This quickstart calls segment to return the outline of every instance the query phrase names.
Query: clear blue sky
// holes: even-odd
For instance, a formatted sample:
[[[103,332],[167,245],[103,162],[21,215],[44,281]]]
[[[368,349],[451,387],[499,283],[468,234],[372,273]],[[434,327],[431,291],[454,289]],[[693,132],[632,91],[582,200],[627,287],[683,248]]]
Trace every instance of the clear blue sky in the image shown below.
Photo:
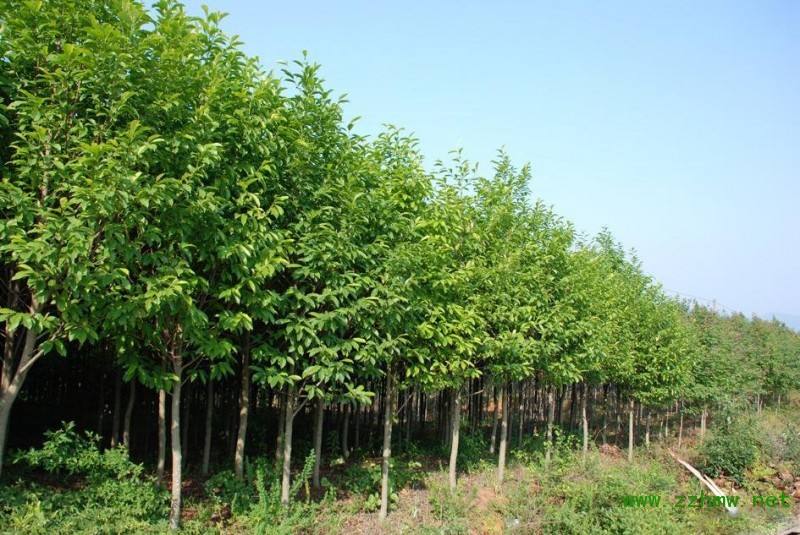
[[[360,132],[375,133],[382,123],[394,123],[416,133],[429,164],[458,146],[485,171],[497,148],[504,146],[516,161],[533,163],[533,191],[584,232],[595,233],[605,225],[627,247],[636,249],[646,269],[672,291],[717,301],[719,305],[746,313],[795,315],[800,327],[800,59],[800,1],[642,2],[272,2],[207,0],[210,9],[230,12],[222,27],[240,36],[248,53],[259,56],[266,67],[275,68],[278,60],[298,59],[304,49],[323,66],[322,73],[331,88],[349,95],[348,116],[361,115]],[[199,15],[201,1],[188,3],[189,12]]]

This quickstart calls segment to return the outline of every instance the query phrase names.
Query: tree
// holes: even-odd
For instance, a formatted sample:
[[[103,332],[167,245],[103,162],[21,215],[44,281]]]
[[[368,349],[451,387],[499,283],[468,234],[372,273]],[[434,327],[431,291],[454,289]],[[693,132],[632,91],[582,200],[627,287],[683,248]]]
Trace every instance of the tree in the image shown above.
[[[135,62],[136,50],[132,42],[140,36],[136,29],[148,19],[140,5],[120,5],[118,10],[96,10],[94,4],[75,5],[71,2],[27,3],[12,1],[2,14],[3,28],[2,138],[13,141],[3,147],[0,189],[0,260],[6,304],[0,311],[0,320],[5,323],[3,365],[0,386],[0,469],[11,408],[33,366],[52,350],[66,356],[68,340],[80,343],[98,339],[99,320],[110,305],[108,297],[125,290],[129,283],[124,256],[126,228],[143,213],[137,201],[138,177],[145,169],[142,156],[152,149],[155,141],[142,130],[129,103],[134,82],[128,61]],[[124,19],[127,34],[118,30]]]

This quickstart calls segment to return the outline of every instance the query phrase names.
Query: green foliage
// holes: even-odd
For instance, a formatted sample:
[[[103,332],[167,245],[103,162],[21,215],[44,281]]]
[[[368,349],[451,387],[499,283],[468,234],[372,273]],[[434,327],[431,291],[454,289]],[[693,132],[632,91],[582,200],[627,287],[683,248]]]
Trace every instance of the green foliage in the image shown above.
[[[334,496],[331,492],[327,493],[325,499],[319,503],[309,501],[308,487],[314,463],[314,455],[313,450],[305,460],[302,470],[295,478],[291,487],[290,496],[297,496],[301,489],[306,492],[306,500],[292,500],[288,506],[282,506],[280,502],[280,482],[276,477],[268,487],[265,463],[256,467],[255,486],[258,498],[251,511],[249,520],[254,526],[256,534],[293,534],[311,527],[316,523],[315,515],[323,505],[330,504]]]
[[[485,440],[481,433],[467,433],[462,429],[459,439],[458,461],[458,465],[463,468],[467,472],[476,467],[486,460],[489,449],[488,441]]]
[[[28,470],[41,470],[59,479],[64,488],[55,488],[20,482],[11,486],[2,487],[3,499],[0,508],[0,522],[4,519],[12,526],[25,526],[24,531],[30,533],[97,533],[103,531],[104,526],[112,526],[115,533],[141,530],[154,523],[161,522],[167,511],[168,495],[153,479],[142,476],[143,467],[129,460],[126,450],[122,448],[109,449],[102,452],[98,449],[97,437],[89,433],[81,435],[74,430],[74,424],[68,422],[60,429],[48,432],[47,439],[41,448],[18,453],[15,457],[15,463],[25,466]]]
[[[18,452],[14,459],[14,463],[25,463],[28,467],[41,469],[54,475],[84,476],[92,480],[100,480],[110,477],[118,480],[135,479],[142,475],[143,467],[130,461],[126,449],[122,446],[100,451],[99,446],[100,437],[90,432],[80,434],[76,431],[74,422],[65,422],[60,429],[45,432],[45,441],[41,448]]]
[[[373,462],[365,461],[361,463],[349,465],[343,475],[342,488],[350,493],[364,497],[363,509],[368,512],[376,511],[380,504],[380,498],[381,464]],[[392,458],[390,462],[389,498],[391,507],[396,505],[398,500],[398,492],[404,488],[421,484],[426,476],[421,463],[415,460],[413,456],[406,454],[401,457]]]
[[[450,535],[470,533],[469,519],[470,501],[471,496],[465,496],[462,490],[453,494],[443,480],[433,479],[429,482],[429,501],[433,516],[441,528],[437,532]]]
[[[704,470],[713,477],[724,475],[732,478],[740,484],[744,481],[745,472],[758,461],[759,443],[756,423],[752,418],[741,417],[715,429],[711,437],[703,443],[701,450]]]
[[[762,450],[767,458],[772,460],[773,463],[784,463],[790,466],[793,473],[800,473],[800,425],[796,422],[788,422],[777,428],[770,428],[761,434],[759,439]]]
[[[509,490],[509,503],[500,511],[506,519],[516,519],[524,532],[555,534],[578,534],[589,533],[610,534],[732,533],[749,533],[766,523],[763,518],[750,518],[746,510],[735,519],[715,510],[673,507],[678,497],[699,493],[699,488],[693,480],[682,483],[674,461],[669,458],[645,458],[632,463],[600,457],[596,452],[591,452],[585,461],[579,457],[566,462],[534,467]],[[656,509],[624,506],[623,496],[657,495],[665,502]]]
[[[249,510],[252,502],[255,496],[255,489],[251,482],[237,478],[232,470],[225,470],[216,473],[205,482],[204,487],[206,493],[217,506],[228,505],[234,514],[241,514]]]

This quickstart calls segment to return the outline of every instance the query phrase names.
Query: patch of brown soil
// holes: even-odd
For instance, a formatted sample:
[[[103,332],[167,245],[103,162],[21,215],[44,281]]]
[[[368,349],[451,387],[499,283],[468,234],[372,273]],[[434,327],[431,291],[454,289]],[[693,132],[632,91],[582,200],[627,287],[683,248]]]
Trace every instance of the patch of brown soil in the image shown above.
[[[196,508],[188,506],[184,506],[181,511],[181,521],[183,522],[194,519],[198,517],[198,511]]]
[[[611,444],[603,444],[598,448],[601,456],[609,457],[615,459],[620,459],[623,457],[623,453],[620,448],[615,445]]]
[[[482,511],[487,511],[489,504],[495,500],[497,496],[493,489],[485,487],[482,487],[477,490],[475,501],[475,506],[477,510]]]

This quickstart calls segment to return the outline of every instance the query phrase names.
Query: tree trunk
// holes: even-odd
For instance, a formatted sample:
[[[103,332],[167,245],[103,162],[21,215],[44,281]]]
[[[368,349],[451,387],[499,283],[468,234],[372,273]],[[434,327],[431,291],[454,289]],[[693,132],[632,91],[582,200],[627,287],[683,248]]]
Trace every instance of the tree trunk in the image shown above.
[[[648,449],[650,445],[650,434],[651,414],[649,408],[646,413],[645,422],[645,444]]]
[[[575,428],[576,409],[577,405],[578,388],[576,384],[572,384],[570,387],[571,392],[570,399],[569,422],[569,428],[572,432]]]
[[[6,332],[6,347],[3,361],[2,374],[0,381],[0,476],[2,472],[5,446],[7,439],[11,408],[18,395],[31,367],[43,354],[41,350],[35,350],[36,335],[30,329],[26,334],[20,361],[15,372],[12,375],[13,355],[13,350],[9,350],[9,346],[13,344],[13,334]],[[39,308],[34,299],[30,311],[37,312]]]
[[[0,400],[0,476],[2,473],[3,461],[7,432],[9,424],[10,411],[13,400],[7,391],[4,396]]]
[[[106,374],[101,372],[98,392],[99,394],[98,415],[97,419],[96,430],[97,435],[102,436],[103,432],[103,423],[105,408],[105,380]]]
[[[628,438],[628,462],[633,460],[634,434],[634,406],[635,408],[634,400],[631,398],[629,402],[629,415]]]
[[[394,371],[390,368],[387,373],[385,397],[386,395],[385,404],[382,459],[381,476],[381,499],[379,513],[379,519],[382,523],[386,518],[388,513],[389,489],[389,467],[391,456],[391,446],[392,424],[394,416],[394,411],[396,392],[394,381]]]
[[[343,456],[345,460],[349,459],[349,438],[350,416],[350,405],[345,403],[344,410],[344,414],[342,430],[342,448]]]
[[[682,445],[683,424],[684,420],[684,416],[683,411],[681,406],[679,417],[678,443],[677,446],[679,449]]]
[[[180,415],[181,411],[181,394],[183,365],[181,354],[173,350],[172,357],[173,369],[176,379],[172,389],[171,410],[170,418],[171,422],[170,434],[171,446],[172,475],[171,488],[171,505],[169,519],[170,530],[179,530],[182,504],[182,461]]]
[[[158,447],[157,470],[157,474],[160,481],[163,477],[165,468],[166,444],[166,391],[163,389],[159,389],[158,394]]]
[[[581,414],[583,433],[583,448],[582,448],[584,459],[588,451],[589,437],[589,429],[587,411],[588,383],[583,384],[581,399]]]
[[[524,429],[525,417],[525,383],[521,382],[519,383],[518,410],[519,417],[518,426],[518,444],[522,445]]]
[[[547,388],[547,408],[548,412],[547,419],[545,440],[544,444],[545,450],[545,461],[549,462],[551,460],[553,444],[553,432],[555,416],[555,398],[554,391],[555,387],[551,386]]]
[[[283,445],[286,414],[286,405],[285,396],[279,396],[278,399],[279,406],[278,431],[276,438],[276,443],[275,458],[276,466],[280,465],[283,453]]]
[[[453,398],[451,420],[451,446],[449,464],[449,484],[451,492],[455,492],[457,481],[457,459],[459,443],[460,420],[461,410],[461,398],[459,389],[454,389],[452,394]]]
[[[706,422],[707,414],[707,410],[705,406],[704,406],[701,413],[700,430],[700,437],[701,441],[703,440],[706,430],[707,420]]]
[[[246,340],[242,358],[241,381],[239,416],[239,423],[234,462],[235,460],[235,473],[237,478],[241,480],[244,476],[244,458],[248,418],[250,403],[250,361],[249,340]]]
[[[362,409],[361,405],[358,405],[355,410],[354,419],[354,450],[359,452],[360,446],[360,427],[362,416]]]
[[[490,450],[490,454],[495,454],[495,446],[497,438],[497,432],[500,415],[499,408],[500,404],[502,404],[502,398],[498,396],[498,393],[503,391],[502,390],[498,391],[497,387],[494,387],[494,394],[493,399],[494,403],[493,422],[491,437]]]
[[[290,496],[291,472],[292,434],[295,408],[296,394],[294,387],[290,387],[286,397],[285,410],[283,445],[283,461],[282,472],[281,495],[281,502],[283,506],[288,506]]]
[[[315,462],[313,472],[313,486],[316,490],[320,488],[320,479],[321,457],[324,411],[325,404],[324,400],[321,396],[317,401],[315,413],[313,444],[315,455]]]
[[[556,418],[555,420],[559,426],[563,426],[563,408],[564,400],[566,393],[566,387],[560,387],[557,389],[556,400],[557,398],[556,413]]]
[[[189,382],[183,394],[185,402],[182,402],[182,408],[183,412],[181,441],[182,453],[182,463],[183,461],[185,466],[189,458],[189,432],[192,410],[192,395],[193,383]]]
[[[110,442],[110,446],[113,448],[117,446],[120,433],[120,424],[121,396],[122,373],[117,370],[115,381],[114,402],[112,416],[112,430]]]
[[[202,475],[207,476],[209,472],[210,464],[213,419],[214,399],[214,382],[209,376],[207,388],[207,397],[204,436],[204,444],[202,466]]]
[[[122,443],[125,448],[130,449],[130,430],[132,414],[135,402],[136,392],[136,382],[133,378],[130,383],[129,395],[124,416]]]
[[[505,385],[501,388],[499,397],[503,400],[502,404],[502,418],[500,426],[499,461],[498,459],[498,483],[502,485],[504,477],[507,447],[508,425],[508,412],[509,405],[507,396],[502,395]]]
[[[603,407],[602,426],[601,432],[602,436],[602,442],[604,445],[607,444],[607,437],[608,415],[608,387],[607,385],[603,387],[603,399],[602,403]]]
[[[406,449],[411,441],[413,418],[413,411],[412,409],[414,401],[414,392],[410,391],[406,400],[405,413],[405,437]]]

